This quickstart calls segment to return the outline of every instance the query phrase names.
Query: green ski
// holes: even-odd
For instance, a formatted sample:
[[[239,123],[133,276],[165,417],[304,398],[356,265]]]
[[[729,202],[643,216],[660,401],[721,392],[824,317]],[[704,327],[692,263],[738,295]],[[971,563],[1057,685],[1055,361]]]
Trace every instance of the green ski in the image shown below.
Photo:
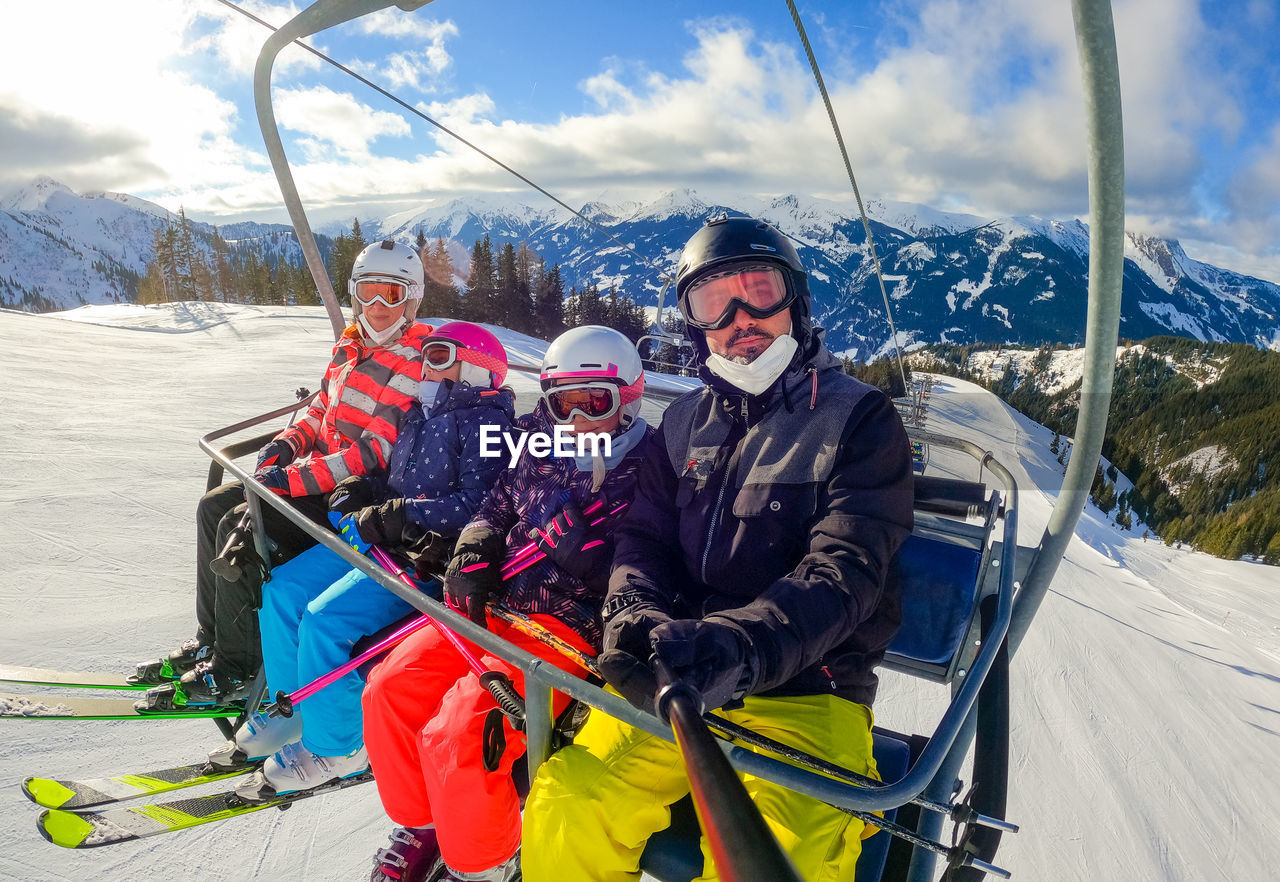
[[[79,689],[143,690],[154,684],[143,684],[128,682],[126,674],[97,673],[48,669],[0,664],[0,682],[8,683]]]
[[[61,780],[35,777],[28,777],[21,787],[25,795],[39,805],[49,808],[77,811],[159,794],[242,775],[257,768],[258,763],[245,763],[232,768],[213,767],[207,762],[193,764],[135,774],[128,774],[102,778]]]
[[[144,719],[178,719],[240,716],[243,712],[242,706],[201,706],[165,711],[140,711],[134,707],[134,699],[102,698],[41,694],[0,694],[0,718],[15,718],[39,720],[62,719],[97,720]]]
[[[284,808],[297,801],[373,780],[372,773],[366,772],[349,778],[332,781],[313,789],[271,798],[261,802],[250,802],[236,795],[233,790],[206,796],[138,806],[113,808],[80,813],[54,809],[42,812],[37,825],[40,832],[49,841],[66,848],[93,848],[146,838],[245,815],[273,807]]]

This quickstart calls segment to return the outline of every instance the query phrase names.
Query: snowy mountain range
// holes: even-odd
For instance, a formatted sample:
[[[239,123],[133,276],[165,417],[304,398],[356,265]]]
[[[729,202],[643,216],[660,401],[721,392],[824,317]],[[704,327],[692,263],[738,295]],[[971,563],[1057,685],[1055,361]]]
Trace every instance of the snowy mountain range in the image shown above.
[[[681,246],[707,217],[725,211],[764,217],[794,239],[810,270],[815,314],[832,348],[858,358],[874,357],[888,350],[890,334],[857,206],[791,195],[769,200],[741,199],[730,205],[706,203],[690,190],[677,190],[645,203],[598,200],[581,207],[583,213],[633,252],[557,205],[510,197],[469,197],[422,210],[360,220],[366,240],[385,235],[411,242],[418,232],[454,241],[453,255],[469,253],[472,243],[488,234],[496,245],[524,242],[550,265],[559,263],[566,285],[614,285],[646,306],[658,303],[662,275],[673,271]],[[1083,340],[1088,260],[1088,229],[1081,221],[1017,217],[990,219],[944,212],[923,206],[872,200],[867,207],[900,342],[907,346],[939,342],[1071,343]],[[150,254],[152,232],[176,216],[148,202],[117,194],[77,194],[45,177],[0,202],[0,305],[38,310],[125,299]],[[1164,334],[1280,348],[1280,285],[1192,260],[1177,242],[1129,233],[1120,335],[1134,340]],[[287,226],[251,224],[221,228],[224,238],[272,238],[276,253],[296,262],[296,245]],[[347,230],[341,223],[318,228],[333,237]],[[211,235],[212,226],[193,224]]]
[[[42,177],[0,200],[0,306],[40,312],[93,304],[132,301],[146,266],[154,255],[154,234],[169,225],[180,225],[181,216],[150,202],[125,194],[102,192],[78,194],[52,178]],[[243,222],[215,228],[233,252],[253,249],[271,266],[281,259],[298,265],[302,254],[290,225]],[[215,226],[188,219],[196,249],[211,251]],[[322,253],[328,254],[329,237],[317,236]]]

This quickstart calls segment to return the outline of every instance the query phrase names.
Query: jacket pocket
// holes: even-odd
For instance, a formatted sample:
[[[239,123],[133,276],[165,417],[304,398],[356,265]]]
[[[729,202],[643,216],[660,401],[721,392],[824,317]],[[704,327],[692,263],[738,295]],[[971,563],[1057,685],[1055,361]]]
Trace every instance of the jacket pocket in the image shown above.
[[[808,524],[812,519],[817,505],[817,485],[810,483],[798,484],[763,484],[747,485],[739,490],[733,503],[732,514],[741,519],[764,517],[780,519],[790,524]]]

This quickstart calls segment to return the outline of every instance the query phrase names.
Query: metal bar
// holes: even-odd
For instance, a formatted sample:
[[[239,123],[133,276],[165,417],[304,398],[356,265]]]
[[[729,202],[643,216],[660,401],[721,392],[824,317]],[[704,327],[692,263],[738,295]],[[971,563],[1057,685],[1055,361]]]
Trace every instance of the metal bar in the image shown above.
[[[1112,13],[1109,0],[1073,0],[1072,7],[1083,79],[1090,145],[1089,166],[1090,236],[1088,298],[1084,371],[1074,448],[1059,495],[1022,588],[1010,628],[1009,652],[1014,655],[1035,615],[1069,543],[1088,496],[1100,456],[1112,393],[1124,266],[1124,160],[1120,86]]]
[[[271,75],[276,55],[294,41],[309,36],[333,26],[394,5],[407,10],[415,9],[429,1],[396,0],[318,0],[268,37],[259,54],[254,71],[254,98],[257,115],[265,146],[282,193],[283,199],[309,270],[329,316],[336,340],[341,334],[346,324],[301,202],[277,127],[270,95]]]
[[[541,682],[539,678],[525,677],[525,700],[528,778],[531,786],[541,765],[552,754],[551,732],[554,721],[552,711],[552,690],[549,684]]]

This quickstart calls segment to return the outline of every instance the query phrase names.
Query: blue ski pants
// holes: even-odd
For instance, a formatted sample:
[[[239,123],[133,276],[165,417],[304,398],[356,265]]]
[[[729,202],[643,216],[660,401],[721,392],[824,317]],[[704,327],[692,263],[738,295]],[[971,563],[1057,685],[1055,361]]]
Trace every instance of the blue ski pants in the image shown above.
[[[262,607],[259,612],[264,668],[270,690],[290,693],[348,661],[355,642],[414,610],[412,606],[319,544],[274,570],[271,578],[264,586]],[[363,744],[361,694],[365,683],[354,670],[296,705],[303,722],[302,744],[318,756],[343,756],[359,748]]]

